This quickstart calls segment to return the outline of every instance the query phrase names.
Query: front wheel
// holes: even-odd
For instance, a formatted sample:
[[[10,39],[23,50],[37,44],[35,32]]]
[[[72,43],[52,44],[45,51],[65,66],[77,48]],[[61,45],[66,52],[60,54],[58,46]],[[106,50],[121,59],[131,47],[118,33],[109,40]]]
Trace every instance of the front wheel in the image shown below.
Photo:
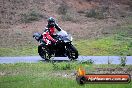
[[[39,46],[38,47],[38,52],[41,58],[46,60],[50,60],[51,56],[47,53],[45,48],[41,45]]]
[[[67,47],[67,55],[69,59],[74,60],[78,58],[78,52],[76,48],[72,45],[68,46]]]

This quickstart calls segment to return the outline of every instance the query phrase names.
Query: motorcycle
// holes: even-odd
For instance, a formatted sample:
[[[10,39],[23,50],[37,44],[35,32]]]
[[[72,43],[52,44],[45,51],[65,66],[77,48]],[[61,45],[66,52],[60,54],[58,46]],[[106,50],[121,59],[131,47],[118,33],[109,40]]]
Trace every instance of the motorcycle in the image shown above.
[[[52,43],[52,41],[51,41],[51,45],[46,45],[44,41],[43,42],[43,37],[41,33],[35,33],[33,34],[33,38],[35,38],[39,43],[40,41],[40,45],[38,45],[38,52],[41,58],[45,59],[46,60],[50,60],[52,56],[53,57],[67,57],[71,60],[74,60],[78,58],[78,52],[76,48],[72,45],[72,39],[73,39],[70,33],[69,35],[66,31],[62,30],[60,31],[53,36],[51,36],[59,42],[55,43]]]

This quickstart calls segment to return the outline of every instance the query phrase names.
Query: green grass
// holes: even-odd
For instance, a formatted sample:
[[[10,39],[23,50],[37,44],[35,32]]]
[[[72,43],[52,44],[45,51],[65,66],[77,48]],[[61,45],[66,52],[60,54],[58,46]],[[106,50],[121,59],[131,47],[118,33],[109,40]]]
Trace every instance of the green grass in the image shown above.
[[[82,40],[75,42],[75,45],[79,51],[80,55],[123,55],[127,56],[128,54],[128,56],[132,55],[132,47],[131,43],[132,44],[131,40],[132,38],[128,39],[128,41],[120,40],[116,40],[115,38],[116,36],[112,37],[109,37],[103,38],[92,40]]]
[[[31,55],[29,56],[34,55],[38,55],[37,50],[37,46],[21,46],[23,47],[18,46],[20,47],[6,48],[1,48],[0,46],[0,56],[28,56]]]
[[[74,62],[70,63],[71,65],[74,64],[74,66],[72,66],[72,69],[66,69],[68,70],[62,69],[59,69],[62,67],[63,68],[66,63],[64,62],[60,63],[56,63],[60,68],[57,70],[54,69],[52,63],[43,63],[39,62],[41,63],[27,64],[28,63],[11,64],[0,64],[0,88],[131,88],[132,84],[132,83],[128,84],[90,84],[82,85],[82,86],[76,83],[75,77],[68,78],[60,76],[54,75],[56,73],[70,73],[76,70],[79,66],[79,64]],[[88,65],[90,66],[84,65],[89,68],[94,66],[99,67],[104,67],[102,68],[108,67],[107,65]],[[114,68],[120,67],[119,65],[115,65]],[[113,67],[113,65],[108,65],[110,66],[109,67]]]

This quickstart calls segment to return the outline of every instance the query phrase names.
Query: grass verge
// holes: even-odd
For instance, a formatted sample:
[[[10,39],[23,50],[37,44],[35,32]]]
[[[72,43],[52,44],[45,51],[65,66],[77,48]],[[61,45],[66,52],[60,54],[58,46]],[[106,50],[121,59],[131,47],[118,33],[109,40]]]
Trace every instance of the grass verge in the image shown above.
[[[38,55],[37,50],[37,46],[21,46],[23,47],[18,47],[8,48],[4,48],[6,47],[2,48],[0,46],[0,56],[3,56],[1,57],[6,56],[29,56],[30,54],[30,56],[34,55]]]
[[[29,64],[25,63],[9,64],[0,64],[0,88],[34,88],[131,88],[132,84],[132,83],[128,84],[88,84],[81,86],[76,83],[75,76],[71,75],[70,77],[64,75],[69,74],[76,70],[79,65],[79,63],[72,62],[68,64],[71,64],[72,68],[70,69],[60,69],[61,67],[63,68],[65,63],[66,62],[56,63],[60,68],[56,69],[55,70],[52,63],[41,63],[41,62],[39,63]],[[121,66],[117,65],[108,65],[110,66],[104,65],[86,65],[84,64],[87,68],[91,69],[94,67],[108,68],[106,67],[117,68]],[[128,68],[126,67],[132,68],[131,66],[126,66],[123,68]],[[73,63],[74,65],[74,66],[72,65]],[[62,75],[59,75],[60,74]]]

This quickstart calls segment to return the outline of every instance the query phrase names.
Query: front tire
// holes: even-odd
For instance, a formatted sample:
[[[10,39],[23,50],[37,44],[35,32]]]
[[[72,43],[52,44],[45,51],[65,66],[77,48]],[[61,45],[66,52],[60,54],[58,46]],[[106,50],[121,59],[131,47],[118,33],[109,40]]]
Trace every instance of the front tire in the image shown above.
[[[69,59],[74,60],[78,58],[78,52],[76,48],[72,45],[71,45],[67,47],[67,55]]]
[[[46,52],[45,48],[41,45],[39,46],[38,47],[38,52],[41,58],[46,60],[50,60],[51,56]]]

